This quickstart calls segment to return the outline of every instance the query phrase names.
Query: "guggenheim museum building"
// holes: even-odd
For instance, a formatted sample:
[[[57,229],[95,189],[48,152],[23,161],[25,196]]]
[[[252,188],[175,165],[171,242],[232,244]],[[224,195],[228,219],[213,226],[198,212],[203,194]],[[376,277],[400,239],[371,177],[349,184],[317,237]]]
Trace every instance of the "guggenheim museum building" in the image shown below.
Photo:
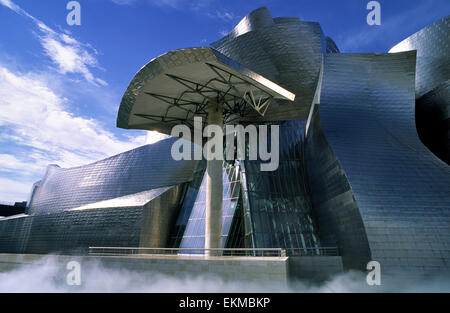
[[[324,33],[319,23],[288,17],[273,18],[264,6],[245,16],[229,34],[206,47],[175,50],[153,59],[136,74],[125,93],[118,111],[117,127],[153,130],[168,134],[174,125],[183,124],[192,127],[189,119],[196,115],[210,120],[213,111],[206,109],[205,101],[214,91],[223,98],[223,124],[279,125],[279,167],[273,171],[260,171],[261,159],[227,160],[220,163],[222,196],[221,225],[218,236],[222,248],[283,248],[287,255],[335,255],[341,257],[344,269],[365,270],[368,261],[377,260],[384,269],[428,273],[450,269],[450,91],[449,16],[437,21],[400,42],[386,53],[341,53],[333,40]],[[35,254],[59,253],[85,255],[90,247],[204,248],[209,245],[210,228],[207,220],[209,163],[205,160],[174,160],[170,150],[178,138],[170,138],[86,165],[72,168],[49,165],[43,178],[32,186],[30,197],[22,213],[0,218],[0,253]],[[266,95],[263,102],[244,97],[243,85],[254,87]]]

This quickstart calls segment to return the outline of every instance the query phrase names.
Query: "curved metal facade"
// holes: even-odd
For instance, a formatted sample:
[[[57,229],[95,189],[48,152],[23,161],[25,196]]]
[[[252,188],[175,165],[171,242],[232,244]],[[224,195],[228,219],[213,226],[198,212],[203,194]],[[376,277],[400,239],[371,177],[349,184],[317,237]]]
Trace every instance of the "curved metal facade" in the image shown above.
[[[427,147],[441,159],[448,164],[450,164],[450,55],[448,52],[450,48],[450,17],[448,16],[422,29],[393,47],[390,51],[391,53],[412,50],[417,50],[416,79],[416,122],[417,130],[422,141]]]
[[[289,114],[289,111],[281,113],[277,112],[277,104],[273,102],[265,114],[275,120],[291,120],[295,116],[302,116],[307,118],[314,94],[321,65],[321,56],[326,48],[326,41],[319,23],[313,22],[303,22],[296,18],[280,19],[272,19],[266,8],[261,8],[250,13],[244,20],[265,19],[264,23],[256,23],[247,28],[245,32],[233,30],[231,34],[212,44],[221,53],[268,78],[296,95],[295,101],[291,103],[277,100],[280,106],[291,107],[293,112],[300,112],[304,114]],[[258,119],[254,119],[249,122],[257,123]]]
[[[63,169],[55,165],[50,165],[44,178],[33,186],[29,207],[26,215],[0,220],[0,252],[21,253],[79,252],[86,253],[89,246],[140,246],[164,247],[168,244],[170,232],[178,212],[179,204],[184,196],[186,183],[192,180],[198,161],[174,161],[170,156],[171,147],[176,138],[170,138],[151,145],[147,145],[88,165],[73,168]]]
[[[243,20],[259,22],[250,24],[243,32],[241,27],[212,45],[222,53],[267,77],[297,95],[295,105],[309,113],[318,81],[323,56],[324,72],[321,90],[321,102],[311,113],[309,126],[305,138],[304,157],[308,177],[300,176],[299,180],[305,179],[310,194],[303,194],[304,199],[310,199],[312,205],[311,216],[316,218],[322,247],[338,245],[346,267],[364,269],[369,259],[380,260],[386,269],[422,269],[427,270],[448,268],[450,233],[450,189],[450,169],[431,154],[417,136],[415,121],[415,53],[387,54],[341,54],[333,41],[325,36],[317,23],[302,22],[298,19],[282,18],[270,20],[264,8],[251,13]],[[438,35],[432,39],[444,42],[446,37]],[[273,119],[290,119],[273,114]],[[304,127],[300,121],[293,121],[300,128]],[[449,49],[440,49],[444,54]],[[443,81],[436,76],[438,83]]]
[[[435,157],[421,142],[417,135],[414,116],[415,112],[414,84],[415,80],[415,51],[395,54],[329,54],[325,56],[323,81],[320,105],[320,126],[317,118],[310,127],[321,128],[330,148],[328,154],[335,154],[336,158],[329,157],[330,163],[309,162],[316,156],[309,150],[308,170],[314,181],[321,181],[312,192],[318,210],[332,229],[343,252],[343,262],[354,266],[354,257],[358,257],[362,266],[364,257],[379,261],[387,269],[406,270],[428,270],[448,268],[450,256],[448,248],[450,241],[450,168]],[[339,180],[317,178],[324,171],[319,169],[327,168],[325,175],[339,177]],[[312,137],[306,149],[315,149],[316,142]],[[326,189],[325,195],[335,192],[335,196],[321,197],[320,193]],[[366,243],[371,253],[359,255],[358,251],[365,251]],[[346,180],[349,188],[338,191]],[[349,223],[348,216],[352,216],[353,222]],[[344,196],[350,189],[352,195]],[[360,249],[354,249],[354,245],[359,245]],[[355,233],[354,239],[350,233]]]
[[[417,50],[416,78],[415,83],[415,90],[416,98],[419,98],[442,84],[447,83],[450,78],[450,57],[449,53],[450,19],[449,15],[424,28],[402,41],[390,49],[389,53]]]
[[[163,187],[175,186],[192,180],[193,171],[197,165],[198,161],[176,161],[171,158],[171,147],[176,138],[170,138],[151,145],[147,145],[88,165],[73,168],[63,169],[53,165],[49,166],[45,177],[39,182],[38,187],[34,190],[30,203],[29,213],[36,214],[55,213],[63,210],[76,208],[88,204],[135,194]]]

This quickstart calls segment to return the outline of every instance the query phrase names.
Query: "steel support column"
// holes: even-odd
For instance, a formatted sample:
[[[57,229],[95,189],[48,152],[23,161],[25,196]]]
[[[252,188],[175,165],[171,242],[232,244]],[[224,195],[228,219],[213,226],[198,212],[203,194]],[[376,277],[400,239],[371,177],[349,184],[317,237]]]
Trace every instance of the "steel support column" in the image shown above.
[[[205,234],[205,249],[209,249],[222,248],[222,212],[223,190],[223,174],[222,169],[223,163],[222,156],[218,159],[211,160],[210,154],[207,159],[206,205]],[[222,101],[218,101],[215,103],[210,103],[208,111],[208,125],[218,125],[222,130],[223,126],[223,105]],[[217,255],[220,254],[216,251],[205,250],[205,255]]]

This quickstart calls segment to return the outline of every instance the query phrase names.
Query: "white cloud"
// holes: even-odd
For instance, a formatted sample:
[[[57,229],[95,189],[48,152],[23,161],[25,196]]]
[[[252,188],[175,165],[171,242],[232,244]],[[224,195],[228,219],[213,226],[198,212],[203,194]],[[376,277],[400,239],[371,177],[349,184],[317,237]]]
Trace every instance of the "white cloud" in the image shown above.
[[[0,0],[0,4],[4,5],[15,12],[32,20],[36,25],[40,33],[37,36],[47,56],[49,56],[53,63],[57,66],[57,70],[62,74],[72,73],[73,74],[80,74],[89,82],[97,86],[105,86],[108,84],[103,80],[94,76],[92,72],[92,68],[99,68],[96,56],[97,52],[92,46],[80,42],[67,34],[56,32],[38,19],[32,16],[10,0]]]
[[[148,131],[147,134],[145,142],[145,144],[152,144],[159,141],[170,137],[170,136],[154,131]]]
[[[136,0],[113,0],[111,1],[119,5],[130,5],[136,2]]]
[[[219,31],[219,35],[223,37],[229,34],[230,32],[230,31],[222,29],[222,30]]]
[[[57,71],[29,72],[20,72],[0,62],[0,142],[2,149],[0,156],[0,201],[14,201],[27,199],[33,182],[42,178],[48,164],[57,164],[64,168],[83,165],[129,150],[146,143],[153,143],[166,137],[154,132],[136,137],[128,136],[124,139],[119,139],[96,119],[88,118],[72,113],[73,102],[76,97],[68,87],[69,82],[72,89],[76,78],[67,76],[68,73],[81,75],[84,79],[77,83],[77,90],[92,99],[91,104],[98,104],[102,102],[95,96],[98,92],[98,86],[108,86],[105,81],[94,76],[91,69],[100,68],[96,57],[98,53],[91,45],[79,42],[66,31],[57,32],[29,14],[10,0],[0,0],[0,4],[33,21],[37,28],[37,36],[45,52],[56,66]],[[102,98],[108,99],[110,92],[104,87]]]
[[[114,3],[120,5],[132,5],[136,3],[147,3],[158,7],[165,8],[180,10],[184,10],[188,9],[194,11],[205,13],[209,16],[210,15],[209,11],[213,10],[213,4],[215,5],[217,1],[215,0],[110,0]],[[221,16],[227,19],[227,16]],[[218,12],[211,14],[213,15]]]
[[[135,147],[132,143],[118,141],[110,132],[105,131],[97,121],[80,117],[65,111],[65,104],[67,100],[54,93],[47,85],[45,79],[34,74],[16,74],[0,66],[0,124],[15,126],[15,131],[27,145],[46,150],[56,147],[63,149],[75,150],[91,154],[96,153],[102,155],[120,152]]]
[[[47,54],[58,67],[58,69],[61,74],[72,73],[79,73],[83,75],[86,80],[97,85],[98,81],[90,71],[88,67],[94,67],[98,64],[96,58],[86,51],[82,49],[80,45],[76,41],[69,37],[70,41],[66,39],[66,42],[71,42],[75,41],[75,43],[65,44],[57,34],[51,33],[47,33],[47,35],[40,37],[41,43]]]
[[[186,2],[185,0],[147,0],[147,2],[161,7],[165,7],[178,8],[181,3]],[[114,3],[120,5],[131,5],[135,3],[139,2],[139,0],[110,0]]]
[[[19,14],[29,17],[35,19],[25,11],[22,9],[17,5],[11,1],[9,0],[0,0],[0,4],[4,5],[5,6]]]
[[[16,173],[20,171],[25,174],[26,173],[31,174],[43,171],[47,164],[42,162],[36,163],[31,163],[10,154],[0,154],[0,172],[12,173]]]
[[[108,131],[96,120],[74,115],[67,110],[68,100],[54,92],[49,86],[45,77],[32,73],[15,73],[0,65],[0,140],[16,147],[21,153],[12,155],[7,150],[0,155],[0,172],[21,175],[28,181],[36,180],[41,178],[47,164],[56,163],[63,167],[68,167],[86,164],[136,147],[145,143],[145,135],[127,140],[121,140]],[[25,188],[22,183],[9,184],[3,179],[4,183],[1,187],[0,200],[15,201],[17,196],[21,195],[20,199],[26,199],[31,185]]]
[[[207,13],[207,16],[213,19],[219,19],[225,22],[232,22],[236,18],[234,14],[233,13],[226,10],[222,11],[216,11],[213,13]]]
[[[30,181],[26,182],[19,182],[15,180],[0,177],[0,199],[3,201],[7,201],[12,203],[15,202],[26,201],[31,190],[33,184],[34,183]]]

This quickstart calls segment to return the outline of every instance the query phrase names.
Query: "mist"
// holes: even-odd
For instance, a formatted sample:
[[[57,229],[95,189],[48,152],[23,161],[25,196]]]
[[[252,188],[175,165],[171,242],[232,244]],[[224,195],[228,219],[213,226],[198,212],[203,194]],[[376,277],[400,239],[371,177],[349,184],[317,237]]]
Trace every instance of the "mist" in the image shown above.
[[[184,293],[223,293],[250,292],[255,293],[300,292],[339,293],[362,292],[450,292],[450,280],[448,275],[439,275],[415,280],[402,278],[390,277],[381,282],[381,286],[368,286],[365,273],[350,271],[333,277],[323,283],[312,283],[305,281],[299,281],[293,282],[288,285],[275,285],[270,282],[230,282],[207,274],[203,275],[176,277],[148,271],[137,271],[118,268],[112,268],[94,260],[81,262],[81,284],[77,286],[69,286],[65,280],[69,272],[66,268],[66,264],[58,262],[53,257],[46,257],[41,260],[12,269],[2,268],[0,263],[0,293],[16,293],[20,292],[29,293],[81,293],[91,292],[148,293],[156,292],[171,293],[177,292]]]

